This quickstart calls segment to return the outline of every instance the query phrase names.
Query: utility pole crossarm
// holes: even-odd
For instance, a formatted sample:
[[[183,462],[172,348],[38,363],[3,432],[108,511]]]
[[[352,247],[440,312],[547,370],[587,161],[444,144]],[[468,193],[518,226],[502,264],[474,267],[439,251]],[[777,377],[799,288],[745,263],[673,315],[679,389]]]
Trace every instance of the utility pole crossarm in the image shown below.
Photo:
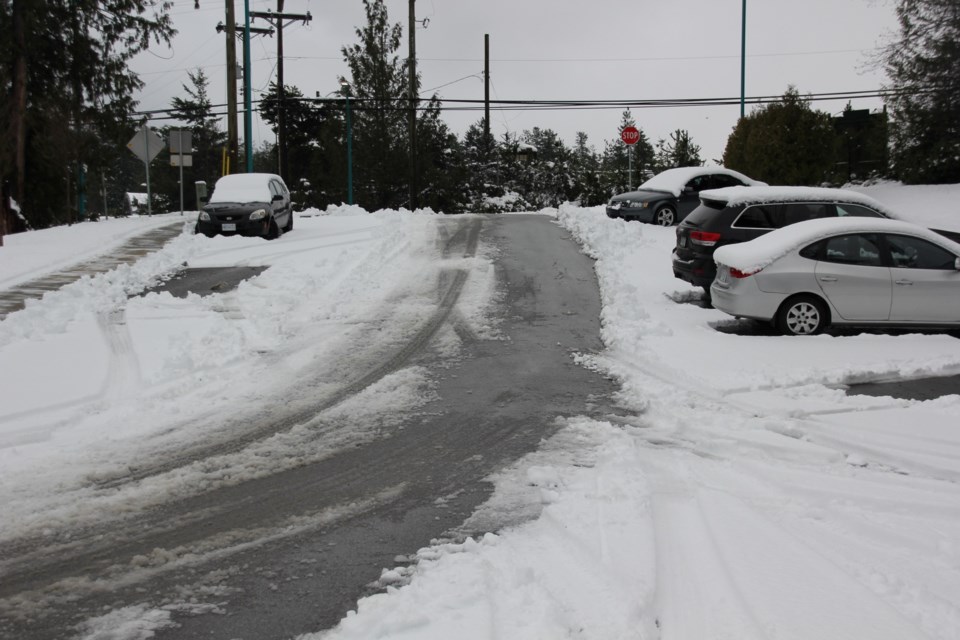
[[[301,14],[283,13],[284,0],[277,0],[278,11],[249,11],[249,17],[263,19],[269,22],[277,31],[277,56],[278,60],[277,73],[278,109],[277,108],[278,124],[277,132],[278,164],[277,172],[282,178],[287,179],[286,171],[287,167],[286,128],[285,96],[284,77],[283,33],[284,27],[298,21],[308,24],[312,19],[311,13]]]
[[[302,21],[306,23],[312,21],[312,15],[308,12],[305,14],[298,14],[282,13],[270,11],[263,12],[251,11],[250,13],[251,17],[269,20],[276,18],[284,20]]]

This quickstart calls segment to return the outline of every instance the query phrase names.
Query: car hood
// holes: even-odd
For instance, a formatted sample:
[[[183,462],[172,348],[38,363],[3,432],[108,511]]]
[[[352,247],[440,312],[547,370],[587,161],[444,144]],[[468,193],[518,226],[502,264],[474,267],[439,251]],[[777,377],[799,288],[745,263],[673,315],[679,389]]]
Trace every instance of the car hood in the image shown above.
[[[672,193],[666,191],[652,190],[638,190],[617,195],[612,198],[610,202],[638,201],[642,202],[662,199],[672,197]]]
[[[253,210],[261,208],[269,208],[270,203],[265,201],[253,201],[251,202],[224,202],[210,203],[204,206],[202,210],[209,212],[213,212],[225,210]]]

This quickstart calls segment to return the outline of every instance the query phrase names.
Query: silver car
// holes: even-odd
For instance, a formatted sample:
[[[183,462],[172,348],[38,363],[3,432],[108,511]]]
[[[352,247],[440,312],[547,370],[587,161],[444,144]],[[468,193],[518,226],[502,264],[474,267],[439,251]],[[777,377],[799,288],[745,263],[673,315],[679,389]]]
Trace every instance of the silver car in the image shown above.
[[[869,218],[831,218],[801,222],[772,232],[748,242],[721,247],[714,254],[718,272],[711,288],[713,307],[734,316],[773,322],[787,335],[817,334],[830,325],[849,325],[960,328],[960,245],[937,233],[906,222]]]

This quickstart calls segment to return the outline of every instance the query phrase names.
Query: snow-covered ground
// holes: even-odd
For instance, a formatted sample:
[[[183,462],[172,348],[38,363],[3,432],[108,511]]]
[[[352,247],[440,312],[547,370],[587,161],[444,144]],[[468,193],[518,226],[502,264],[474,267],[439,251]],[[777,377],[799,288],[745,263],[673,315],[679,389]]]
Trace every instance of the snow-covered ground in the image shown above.
[[[674,230],[607,219],[601,210],[565,206],[552,213],[594,259],[602,292],[604,353],[579,356],[579,362],[620,379],[622,413],[604,421],[561,415],[564,427],[534,453],[496,477],[497,493],[464,526],[468,530],[530,513],[526,522],[458,544],[437,543],[421,549],[413,566],[383,568],[384,593],[366,598],[337,628],[309,639],[606,638],[955,639],[960,631],[960,395],[923,402],[846,395],[840,386],[862,380],[960,373],[960,340],[944,334],[862,334],[797,338],[737,334],[735,321],[718,311],[688,304],[698,292],[672,277],[669,257]],[[312,344],[311,359],[359,343],[359,320],[389,305],[398,336],[414,324],[431,291],[424,273],[438,269],[438,215],[366,212],[347,207],[322,216],[297,218],[295,232],[269,243],[260,239],[180,237],[135,265],[72,284],[0,322],[0,541],[103,510],[147,505],[195,483],[222,481],[200,468],[106,498],[85,495],[83,478],[111,475],[136,452],[202,439],[210,426],[168,431],[170,413],[179,423],[253,394],[260,375],[295,377],[310,364],[293,356]],[[177,300],[167,294],[127,297],[185,262],[193,266],[270,264],[271,268],[232,292]],[[910,220],[960,231],[960,187],[879,185],[860,189]],[[109,613],[85,626],[87,638],[139,639],[173,623],[171,610],[142,606]],[[480,330],[494,331],[488,320],[496,304],[491,256],[480,247],[463,300],[464,314]],[[364,409],[417,405],[427,396],[426,371],[405,369],[365,395]],[[56,231],[32,233],[49,254],[47,264],[63,265],[97,247],[53,239]],[[261,472],[252,457],[233,461],[249,478]],[[297,452],[296,433],[269,444]],[[8,273],[6,248],[0,250],[0,283]],[[127,232],[110,231],[103,248]],[[148,222],[119,220],[130,228]]]

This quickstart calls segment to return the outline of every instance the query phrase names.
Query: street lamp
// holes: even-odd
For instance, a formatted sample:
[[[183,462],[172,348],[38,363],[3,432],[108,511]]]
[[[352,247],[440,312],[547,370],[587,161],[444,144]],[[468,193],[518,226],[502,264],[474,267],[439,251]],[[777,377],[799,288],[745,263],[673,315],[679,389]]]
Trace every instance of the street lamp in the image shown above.
[[[346,126],[347,130],[346,138],[347,148],[347,181],[348,185],[347,198],[347,205],[353,205],[353,187],[352,164],[352,129],[351,118],[350,95],[350,84],[344,77],[340,78],[341,91],[343,92],[345,99]]]
[[[746,18],[747,0],[742,0],[742,18],[741,41],[741,88],[740,111],[740,117],[743,118],[745,114],[745,60],[746,38]]]

